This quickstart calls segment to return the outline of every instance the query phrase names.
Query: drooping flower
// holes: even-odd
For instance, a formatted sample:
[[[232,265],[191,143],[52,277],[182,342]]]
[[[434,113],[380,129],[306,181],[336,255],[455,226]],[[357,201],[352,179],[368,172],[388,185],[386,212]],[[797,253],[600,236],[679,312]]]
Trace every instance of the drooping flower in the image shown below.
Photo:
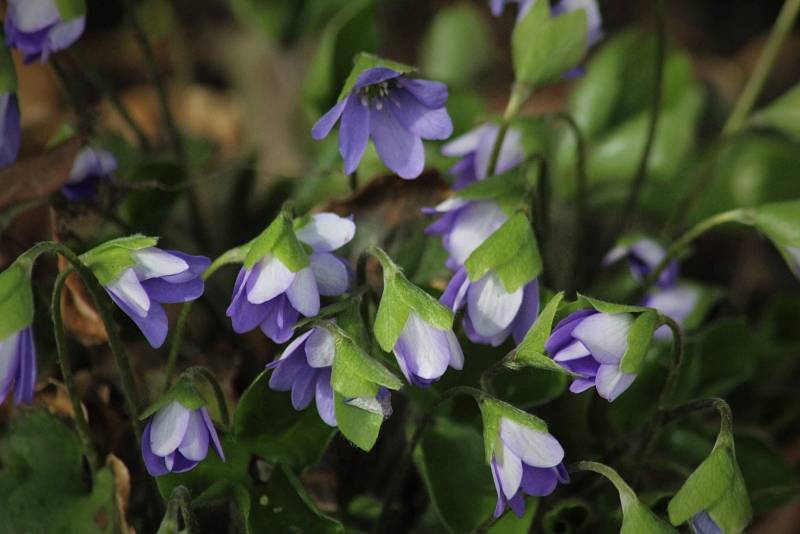
[[[491,272],[476,282],[470,282],[465,268],[461,267],[453,276],[439,301],[456,312],[466,306],[463,324],[465,333],[469,339],[475,343],[499,346],[511,335],[516,343],[520,343],[536,319],[539,309],[539,288],[537,278],[513,292],[507,292],[496,272]]]
[[[461,189],[490,175],[489,164],[500,127],[493,123],[488,123],[475,128],[443,145],[441,152],[445,156],[462,158],[447,171],[456,178],[452,187],[456,190]],[[496,167],[496,174],[501,174],[510,170],[522,162],[521,131],[511,127],[507,132],[498,156]]]
[[[295,410],[305,410],[314,399],[318,414],[323,421],[330,426],[337,426],[334,410],[334,394],[331,383],[332,367],[335,355],[335,338],[326,328],[316,327],[298,337],[288,345],[279,358],[266,366],[274,371],[269,382],[269,388],[278,391],[291,391],[292,404]],[[359,398],[347,399],[346,403],[381,414],[385,419],[391,415],[390,395],[387,389],[381,387],[376,398]]]
[[[490,465],[498,498],[493,517],[500,517],[508,505],[518,517],[523,517],[525,510],[524,495],[545,496],[553,492],[559,482],[568,484],[569,476],[563,463],[564,451],[557,439],[550,434],[526,426],[506,417],[501,417],[499,424],[499,438],[494,447]]]
[[[205,459],[211,442],[221,460],[226,460],[214,425],[205,407],[191,410],[176,400],[159,409],[147,423],[141,438],[142,453],[148,473],[152,476],[160,476],[169,473],[182,473],[192,469]]]
[[[62,188],[63,193],[70,201],[79,201],[94,197],[97,192],[98,185],[101,180],[110,178],[117,168],[117,160],[111,152],[106,150],[85,147],[77,155],[66,183]]]
[[[650,238],[644,237],[630,243],[618,245],[608,252],[603,261],[603,265],[610,265],[623,258],[627,261],[632,275],[637,280],[641,282],[659,265],[666,255],[666,250],[656,241]],[[668,265],[660,274],[656,282],[659,287],[666,288],[674,286],[679,276],[679,266],[677,261],[673,260]]]
[[[701,296],[699,289],[689,284],[676,283],[673,287],[665,288],[655,288],[645,298],[642,305],[648,307],[653,308],[664,315],[670,317],[683,329],[686,320],[696,308]],[[667,341],[672,340],[672,331],[666,326],[661,326],[654,332],[653,337],[658,340]]]
[[[204,290],[203,273],[211,263],[207,257],[190,255],[174,250],[164,250],[154,247],[130,251],[135,264],[121,273],[117,278],[104,286],[112,300],[136,323],[152,347],[157,348],[164,344],[168,329],[168,320],[162,304],[187,302],[199,298]]]
[[[55,0],[8,0],[5,22],[6,41],[9,46],[14,47],[24,54],[25,61],[30,62],[38,60],[47,61],[51,53],[65,49],[75,42],[83,33],[85,26],[85,15],[78,16],[64,21]]]
[[[4,401],[13,384],[14,387],[14,403],[18,405],[25,403],[32,404],[37,373],[35,343],[33,339],[32,328],[29,326],[0,341],[0,404]]]
[[[426,228],[426,234],[442,235],[442,243],[449,256],[446,263],[448,268],[455,271],[464,264],[474,250],[478,247],[507,221],[508,217],[496,202],[490,201],[468,201],[456,198],[452,198],[445,201],[434,208],[424,208],[423,213],[443,215],[438,220]]]
[[[620,362],[628,347],[628,336],[634,318],[628,313],[603,313],[592,310],[580,310],[570,314],[557,325],[545,345],[548,354],[554,361],[579,376],[571,383],[570,392],[579,393],[592,387],[596,388],[599,395],[609,401],[613,401],[631,385],[636,377],[636,374],[625,373],[620,370]]]
[[[360,74],[350,94],[341,100],[316,122],[312,130],[312,136],[316,141],[326,137],[340,118],[339,147],[345,166],[345,172],[350,175],[357,169],[370,137],[378,154],[387,167],[404,179],[414,179],[422,173],[425,162],[422,140],[446,140],[452,133],[452,122],[444,106],[448,97],[447,85],[439,82],[410,78],[388,67],[374,67],[365,70]]]
[[[356,228],[352,220],[330,213],[320,213],[312,216],[307,224],[296,231],[296,237],[314,251],[309,256],[309,266],[294,273],[275,256],[268,254],[250,269],[241,268],[235,284],[231,303],[226,313],[232,320],[234,332],[245,333],[259,326],[266,336],[279,344],[291,339],[299,314],[310,317],[319,313],[320,296],[337,296],[348,290],[350,277],[346,263],[331,252],[343,246],[353,238]]]
[[[550,7],[550,13],[553,18],[579,9],[585,9],[587,20],[587,49],[591,47],[603,38],[602,21],[600,12],[597,0],[560,0]],[[537,0],[489,0],[491,13],[495,16],[501,16],[506,5],[513,3],[519,4],[517,20],[522,20]]]
[[[7,167],[16,161],[19,152],[21,131],[20,122],[20,112],[16,93],[9,91],[0,93],[0,123],[2,126],[0,142],[0,169]]]
[[[400,368],[406,378],[411,384],[422,387],[426,387],[439,380],[449,366],[458,370],[463,368],[464,356],[453,330],[442,330],[425,321],[414,311],[410,311],[406,322],[393,348],[393,352]]]

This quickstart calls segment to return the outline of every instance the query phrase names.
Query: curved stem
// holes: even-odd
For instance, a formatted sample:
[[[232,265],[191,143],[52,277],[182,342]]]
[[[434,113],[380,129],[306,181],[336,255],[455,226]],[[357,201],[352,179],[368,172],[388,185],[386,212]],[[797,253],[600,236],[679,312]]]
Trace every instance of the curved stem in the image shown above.
[[[487,394],[475,388],[464,386],[457,386],[446,391],[427,410],[408,443],[402,459],[398,462],[399,467],[384,498],[379,518],[372,532],[380,532],[381,526],[386,526],[391,510],[391,506],[395,501],[405,479],[413,458],[413,454],[425,431],[433,420],[437,408],[445,402],[459,395],[468,395],[479,401]]]
[[[528,84],[521,82],[515,82],[512,88],[511,94],[502,118],[499,130],[493,146],[487,170],[489,177],[497,173],[497,166],[503,143],[511,122],[519,112],[522,106],[527,99],[531,90]]]
[[[82,407],[73,375],[65,336],[61,311],[61,295],[67,279],[74,271],[70,266],[61,272],[56,279],[52,293],[51,308],[51,316],[57,353],[62,375],[70,400],[74,415],[77,432],[90,469],[94,476],[99,466],[98,455],[91,440],[90,428]]]
[[[616,241],[621,233],[625,231],[631,221],[639,200],[647,175],[647,169],[654,142],[660,115],[662,100],[662,83],[665,59],[666,37],[665,21],[663,5],[663,0],[653,0],[656,27],[654,84],[652,90],[652,95],[649,124],[644,146],[636,173],[633,178],[631,188],[623,209],[622,216],[618,225],[612,235],[612,243]]]
[[[653,285],[663,271],[669,264],[675,258],[693,241],[701,235],[713,228],[717,226],[731,222],[738,222],[744,224],[750,224],[751,215],[747,209],[736,209],[712,216],[698,223],[684,234],[671,245],[661,261],[650,273],[645,279],[642,285],[645,292]]]
[[[163,389],[164,392],[168,391],[171,386],[178,357],[182,343],[184,332],[193,303],[191,301],[183,304],[180,311],[176,326],[172,334],[165,372],[165,381]],[[206,270],[201,277],[206,281],[218,270],[223,266],[234,263],[241,263],[244,259],[246,255],[245,247],[236,247],[227,251],[218,257]]]
[[[744,124],[764,85],[772,69],[782,44],[791,30],[800,9],[800,0],[786,0],[774,24],[767,41],[752,73],[740,95],[729,118],[722,131],[723,136],[729,135],[740,129]]]
[[[222,389],[213,372],[205,366],[194,366],[185,371],[191,376],[202,376],[212,387],[218,406],[222,422],[226,429],[229,427],[230,421],[225,397]]]
[[[612,468],[602,463],[591,461],[579,461],[569,467],[569,471],[587,471],[596,473],[601,475],[613,484],[619,493],[621,504],[624,509],[628,503],[637,501],[636,494],[620,475]]]

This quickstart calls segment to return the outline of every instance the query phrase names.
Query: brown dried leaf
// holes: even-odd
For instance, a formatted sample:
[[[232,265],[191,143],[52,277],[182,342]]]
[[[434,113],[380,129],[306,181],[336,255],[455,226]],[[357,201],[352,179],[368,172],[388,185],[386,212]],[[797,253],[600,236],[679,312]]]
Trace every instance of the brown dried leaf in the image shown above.
[[[120,527],[122,534],[135,534],[135,529],[128,524],[126,514],[131,492],[131,483],[129,470],[123,462],[113,454],[109,454],[106,459],[106,464],[111,470],[114,476],[115,492],[117,503],[117,508],[119,513]]]
[[[59,190],[67,180],[75,158],[83,143],[81,138],[76,136],[58,145],[35,156],[21,160],[9,167],[0,171],[0,209],[36,198],[47,196]]]
[[[65,327],[85,346],[93,346],[102,344],[108,341],[108,335],[101,318],[95,308],[88,293],[79,277],[74,273],[68,277],[65,288],[61,296],[61,312]],[[67,262],[59,255],[59,271],[63,271],[67,266]]]

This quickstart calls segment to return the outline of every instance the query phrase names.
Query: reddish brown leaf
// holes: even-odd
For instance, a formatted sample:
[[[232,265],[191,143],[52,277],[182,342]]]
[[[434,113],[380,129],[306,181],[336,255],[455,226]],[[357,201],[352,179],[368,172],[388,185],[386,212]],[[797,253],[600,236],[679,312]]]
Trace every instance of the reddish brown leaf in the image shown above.
[[[102,344],[108,341],[108,336],[101,318],[95,308],[88,293],[79,277],[74,273],[68,277],[65,289],[61,295],[61,309],[63,321],[66,328],[84,345],[91,346]],[[66,261],[59,255],[59,271],[63,270],[68,266]]]

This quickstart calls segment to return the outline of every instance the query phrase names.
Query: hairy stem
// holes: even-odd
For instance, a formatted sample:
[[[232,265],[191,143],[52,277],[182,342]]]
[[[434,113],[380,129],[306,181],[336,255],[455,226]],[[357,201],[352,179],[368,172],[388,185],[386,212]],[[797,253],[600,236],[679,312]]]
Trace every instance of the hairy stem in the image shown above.
[[[522,82],[515,82],[512,88],[512,92],[503,115],[497,137],[493,146],[487,172],[490,176],[496,174],[497,170],[497,166],[503,143],[511,123],[518,113],[530,94],[530,86]]]
[[[740,95],[722,131],[723,136],[729,135],[740,129],[745,123],[751,110],[755,103],[773,67],[782,44],[791,30],[800,9],[800,0],[786,0],[773,26],[767,41],[752,73]]]
[[[93,475],[99,467],[99,457],[91,439],[90,428],[82,407],[72,372],[69,353],[64,331],[61,309],[61,295],[67,279],[74,271],[70,266],[61,272],[56,279],[52,293],[51,308],[51,316],[57,353],[62,375],[70,400],[73,411],[77,432],[90,469]]]

